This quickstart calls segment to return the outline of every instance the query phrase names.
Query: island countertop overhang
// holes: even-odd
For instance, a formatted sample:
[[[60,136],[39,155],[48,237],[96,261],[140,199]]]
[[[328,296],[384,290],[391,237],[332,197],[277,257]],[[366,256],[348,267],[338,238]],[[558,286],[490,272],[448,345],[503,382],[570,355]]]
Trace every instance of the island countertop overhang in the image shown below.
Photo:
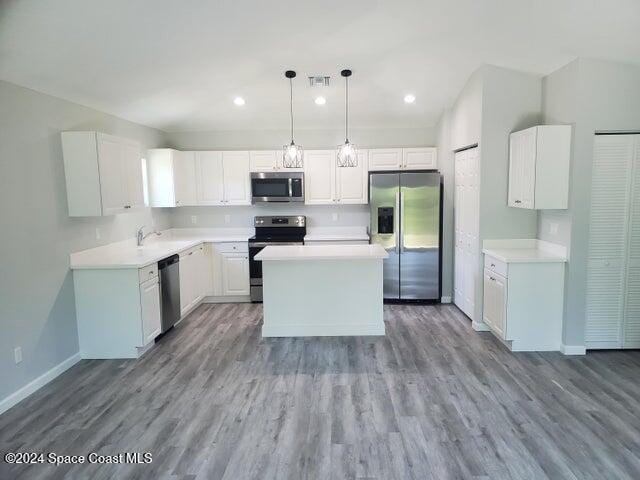
[[[388,254],[382,246],[375,244],[368,245],[280,245],[267,246],[256,255],[255,259],[261,261],[289,261],[320,260],[373,260],[378,259],[382,260],[388,258]]]

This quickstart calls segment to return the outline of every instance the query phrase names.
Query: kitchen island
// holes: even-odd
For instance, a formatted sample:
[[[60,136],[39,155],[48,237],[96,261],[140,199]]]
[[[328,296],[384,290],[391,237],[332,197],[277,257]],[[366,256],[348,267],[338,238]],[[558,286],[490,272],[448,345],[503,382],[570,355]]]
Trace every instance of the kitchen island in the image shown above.
[[[315,245],[287,246],[268,246],[254,257],[262,263],[264,315],[262,337],[385,335],[385,328],[383,318],[383,260],[389,255],[380,245]]]

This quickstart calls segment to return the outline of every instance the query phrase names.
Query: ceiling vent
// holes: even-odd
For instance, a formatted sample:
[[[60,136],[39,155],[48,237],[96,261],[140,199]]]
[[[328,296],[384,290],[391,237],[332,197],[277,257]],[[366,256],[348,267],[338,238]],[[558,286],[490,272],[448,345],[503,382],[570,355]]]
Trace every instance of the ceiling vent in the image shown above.
[[[317,75],[315,76],[308,76],[311,88],[312,87],[328,87],[330,84],[330,76]]]

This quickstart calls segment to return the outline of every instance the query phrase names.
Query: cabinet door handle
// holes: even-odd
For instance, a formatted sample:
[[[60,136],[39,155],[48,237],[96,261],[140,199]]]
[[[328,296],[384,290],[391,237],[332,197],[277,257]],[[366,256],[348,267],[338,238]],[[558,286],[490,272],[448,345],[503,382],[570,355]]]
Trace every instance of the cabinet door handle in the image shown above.
[[[129,205],[124,205],[125,210],[126,209],[130,209],[132,207]]]
[[[495,267],[496,265],[493,263],[491,263],[491,267]]]
[[[523,203],[519,200],[515,200],[514,204],[515,203],[518,204]]]
[[[489,280],[495,281],[497,280],[493,277],[488,277],[491,279]]]
[[[192,251],[188,253],[189,256],[193,254],[195,252]]]

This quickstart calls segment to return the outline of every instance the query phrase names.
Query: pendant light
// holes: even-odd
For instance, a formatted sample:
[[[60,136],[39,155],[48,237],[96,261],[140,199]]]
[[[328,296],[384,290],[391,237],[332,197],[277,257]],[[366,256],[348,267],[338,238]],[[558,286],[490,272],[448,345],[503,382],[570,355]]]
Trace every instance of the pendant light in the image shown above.
[[[337,147],[337,167],[357,167],[358,163],[357,154],[355,145],[351,144],[348,139],[348,79],[353,74],[351,70],[346,69],[341,71],[341,76],[345,78],[345,143]]]
[[[285,77],[289,79],[290,85],[290,109],[291,131],[291,143],[283,146],[283,168],[303,168],[303,162],[304,152],[302,146],[295,144],[294,139],[293,101],[293,94],[292,79],[296,77],[296,72],[291,70],[285,71]]]

